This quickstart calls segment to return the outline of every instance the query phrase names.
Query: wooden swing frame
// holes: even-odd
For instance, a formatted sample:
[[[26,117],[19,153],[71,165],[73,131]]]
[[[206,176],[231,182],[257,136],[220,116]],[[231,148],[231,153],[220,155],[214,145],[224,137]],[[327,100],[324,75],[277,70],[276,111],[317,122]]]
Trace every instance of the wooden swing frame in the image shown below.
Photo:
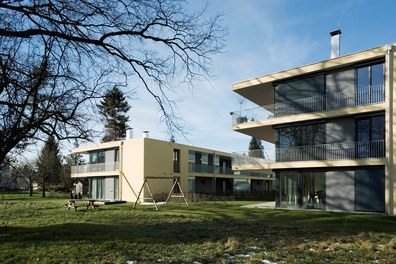
[[[173,176],[175,177],[144,177],[144,181],[141,188],[140,189],[138,195],[134,204],[133,209],[135,209],[140,198],[140,196],[145,186],[147,186],[148,191],[151,197],[147,198],[142,197],[143,201],[144,199],[148,199],[152,200],[156,210],[159,210],[159,207],[153,196],[148,180],[173,180],[174,182],[165,202],[165,204],[167,204],[171,198],[183,198],[187,206],[189,205],[187,201],[183,191],[180,184],[180,177],[179,177]],[[174,191],[176,187],[177,186],[178,186],[180,191],[180,194],[175,194]]]

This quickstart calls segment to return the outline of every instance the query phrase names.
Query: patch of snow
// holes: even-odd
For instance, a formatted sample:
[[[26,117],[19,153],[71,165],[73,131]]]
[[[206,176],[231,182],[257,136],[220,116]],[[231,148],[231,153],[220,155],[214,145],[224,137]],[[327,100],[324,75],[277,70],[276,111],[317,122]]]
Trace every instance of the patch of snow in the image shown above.
[[[247,258],[255,254],[255,252],[249,252],[246,254],[237,254],[236,256],[238,257]]]
[[[235,257],[227,253],[225,253],[224,256],[229,262],[231,260]]]
[[[269,260],[262,260],[262,263],[265,264],[276,264],[276,263]]]

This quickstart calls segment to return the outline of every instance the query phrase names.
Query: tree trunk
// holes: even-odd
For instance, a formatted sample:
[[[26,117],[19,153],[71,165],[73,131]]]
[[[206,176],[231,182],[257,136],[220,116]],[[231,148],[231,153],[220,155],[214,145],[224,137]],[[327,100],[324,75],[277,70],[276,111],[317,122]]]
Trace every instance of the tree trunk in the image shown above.
[[[43,177],[42,186],[42,197],[45,198],[45,181]]]
[[[33,182],[31,177],[29,177],[29,196],[32,197],[33,195]]]

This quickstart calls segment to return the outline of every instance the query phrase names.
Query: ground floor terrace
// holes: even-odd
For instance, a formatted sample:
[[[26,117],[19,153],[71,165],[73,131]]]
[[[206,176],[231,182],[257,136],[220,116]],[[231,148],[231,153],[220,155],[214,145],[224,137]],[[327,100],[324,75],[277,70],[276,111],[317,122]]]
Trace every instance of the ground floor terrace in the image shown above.
[[[197,176],[190,176],[186,185],[182,183],[188,179],[180,178],[181,186],[185,186],[182,191],[185,193],[189,193],[217,195],[260,195],[274,193],[275,187],[274,178],[262,179],[249,179],[239,178],[219,177]],[[135,197],[125,197],[120,190],[120,182],[118,174],[109,176],[78,178],[85,186],[83,195],[90,198],[108,200],[119,200],[134,201]],[[164,181],[151,179],[149,182],[150,187],[154,195],[157,196],[168,193],[171,189],[174,181]],[[148,198],[149,193],[145,191],[144,196]],[[175,188],[175,192],[180,192],[179,188]],[[140,189],[136,189],[133,193],[137,193]],[[140,187],[143,183],[143,178],[139,186]],[[122,184],[127,185],[126,181],[121,183]]]
[[[285,208],[294,208],[345,211],[370,212],[385,212],[386,207],[385,198],[385,166],[363,166],[361,167],[322,168],[308,169],[288,169],[276,171],[276,207]]]

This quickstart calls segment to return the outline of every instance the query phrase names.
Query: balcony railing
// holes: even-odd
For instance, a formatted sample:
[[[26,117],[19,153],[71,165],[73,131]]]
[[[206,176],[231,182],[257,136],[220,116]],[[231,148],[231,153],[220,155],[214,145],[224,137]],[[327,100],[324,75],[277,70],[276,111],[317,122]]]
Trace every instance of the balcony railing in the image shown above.
[[[270,151],[266,150],[249,150],[251,151],[234,152],[232,156],[232,162],[233,166],[254,165],[271,164],[276,162],[275,157],[275,152],[274,150]]]
[[[207,173],[224,174],[232,175],[233,173],[232,169],[228,167],[224,168],[218,165],[199,164],[194,163],[190,162],[189,165],[189,172]]]
[[[246,122],[264,120],[272,118],[307,113],[317,112],[361,105],[373,104],[382,102],[385,100],[383,83],[379,85],[371,86],[366,89],[360,90],[352,96],[348,93],[344,92],[335,93],[333,94],[329,93],[325,95],[312,97],[291,101],[258,107],[253,108],[240,111],[232,112],[233,125]]]
[[[107,163],[88,164],[72,166],[71,169],[71,173],[74,174],[84,173],[99,172],[118,171],[119,169],[119,162],[105,162]]]
[[[256,165],[269,164],[277,162],[309,161],[336,160],[350,160],[354,159],[377,158],[385,157],[385,149],[384,140],[375,140],[377,141],[359,142],[351,142],[328,144],[315,145],[284,148],[280,148],[270,151],[258,151],[238,152],[233,154],[233,166],[250,165]]]

